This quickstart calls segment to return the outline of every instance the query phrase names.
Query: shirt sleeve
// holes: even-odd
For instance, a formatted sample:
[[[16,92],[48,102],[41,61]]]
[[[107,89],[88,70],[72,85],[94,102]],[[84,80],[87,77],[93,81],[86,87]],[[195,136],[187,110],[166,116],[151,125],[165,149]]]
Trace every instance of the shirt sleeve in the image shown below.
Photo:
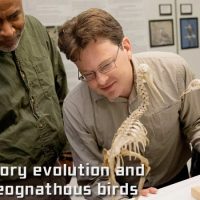
[[[194,90],[187,94],[183,95],[181,99],[182,103],[181,109],[180,112],[181,127],[183,131],[183,132],[187,139],[192,145],[195,148],[200,152],[200,106],[199,102],[200,96],[200,90]],[[178,86],[181,91],[180,95],[181,94],[186,90],[190,82],[194,79],[194,75],[193,74],[190,70],[187,63],[186,63],[183,59],[182,64],[183,67],[181,71],[178,71],[177,76]]]
[[[68,93],[67,78],[63,62],[62,61],[60,53],[58,48],[54,41],[49,35],[44,25],[34,17],[30,16],[29,15],[27,19],[31,19],[32,27],[33,29],[37,29],[37,33],[39,38],[40,36],[40,40],[45,47],[49,53],[49,57],[52,65],[55,83],[55,89],[59,100],[60,106],[62,106],[64,99]]]
[[[62,112],[62,106],[65,98],[68,92],[67,77],[64,65],[60,54],[59,50],[54,41],[49,35],[44,26],[43,28],[45,29],[44,32],[46,33],[47,43],[47,47],[49,51],[51,61],[52,65],[54,78],[55,90],[57,95],[61,110]],[[70,146],[67,140],[66,143],[66,144],[61,154],[62,156],[62,153],[69,152]]]
[[[55,43],[50,37],[48,33],[47,32],[48,41],[47,45],[50,52],[50,56],[53,68],[54,74],[55,84],[55,88],[59,101],[61,108],[63,103],[63,102],[68,92],[67,78],[66,73],[62,59],[59,51],[58,48]]]
[[[72,149],[73,158],[75,167],[77,167],[81,165],[85,167],[89,165],[90,166],[96,166],[101,167],[102,163],[102,150],[99,148],[93,133],[87,131],[87,127],[84,123],[84,120],[79,111],[76,105],[69,99],[65,99],[63,106],[64,124],[65,132]],[[99,177],[91,176],[81,176],[78,172],[77,174],[78,185],[84,186],[89,185],[91,189],[91,196],[85,195],[84,197],[89,200],[99,200],[97,199],[111,200],[113,195],[98,195],[98,185],[105,186],[108,184],[108,176],[97,176]],[[125,196],[120,196],[119,191],[115,197],[116,200],[125,199],[129,199]]]

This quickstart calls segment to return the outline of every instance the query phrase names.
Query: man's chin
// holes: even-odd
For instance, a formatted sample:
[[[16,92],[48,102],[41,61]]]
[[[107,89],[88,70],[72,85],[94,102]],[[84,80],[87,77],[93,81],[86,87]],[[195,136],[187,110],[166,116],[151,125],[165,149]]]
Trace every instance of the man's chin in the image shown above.
[[[112,102],[118,97],[107,97],[110,102]]]
[[[111,102],[113,102],[117,97],[118,99],[118,96],[113,94],[111,95],[112,94],[108,95],[105,95],[106,98]]]
[[[6,53],[11,52],[17,49],[18,46],[21,39],[22,34],[18,34],[17,39],[16,37],[15,42],[12,43],[15,43],[11,46],[0,46],[0,51],[5,52]]]
[[[17,42],[17,43],[10,47],[4,47],[0,46],[0,51],[5,52],[6,53],[11,52],[15,50],[16,50],[16,49],[18,46],[19,42]]]
[[[94,90],[94,92],[95,92],[99,95],[103,96],[108,99],[108,100],[112,102],[113,101],[117,98],[119,97],[117,96],[115,91],[114,93],[114,91],[109,93],[104,93],[106,92]]]

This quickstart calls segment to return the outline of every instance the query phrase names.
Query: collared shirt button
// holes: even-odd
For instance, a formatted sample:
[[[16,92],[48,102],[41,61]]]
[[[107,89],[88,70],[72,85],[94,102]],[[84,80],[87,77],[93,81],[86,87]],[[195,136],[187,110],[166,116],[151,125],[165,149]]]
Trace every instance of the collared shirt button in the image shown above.
[[[25,78],[25,76],[24,72],[21,72],[21,75],[24,81]]]
[[[33,96],[31,96],[31,102],[34,103],[34,101],[35,101]]]

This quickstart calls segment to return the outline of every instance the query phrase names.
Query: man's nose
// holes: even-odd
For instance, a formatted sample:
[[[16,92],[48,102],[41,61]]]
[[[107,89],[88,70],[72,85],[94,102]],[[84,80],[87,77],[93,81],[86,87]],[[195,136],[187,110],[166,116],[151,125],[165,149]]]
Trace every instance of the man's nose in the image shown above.
[[[99,85],[104,85],[106,82],[108,78],[108,76],[107,75],[102,73],[96,72],[96,80]]]
[[[0,35],[4,37],[12,37],[14,34],[15,30],[16,29],[12,26],[13,25],[8,22],[4,22],[0,27]]]

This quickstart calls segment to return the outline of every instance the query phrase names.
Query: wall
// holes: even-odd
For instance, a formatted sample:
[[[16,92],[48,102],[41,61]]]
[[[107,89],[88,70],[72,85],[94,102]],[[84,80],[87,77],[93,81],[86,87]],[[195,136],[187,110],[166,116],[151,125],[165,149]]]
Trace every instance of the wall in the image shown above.
[[[175,0],[148,0],[145,5],[146,14],[145,17],[147,23],[146,28],[147,26],[147,30],[145,30],[149,33],[150,31],[148,22],[151,20],[165,20],[172,19],[173,21],[174,40],[174,45],[165,46],[155,47],[150,48],[150,39],[148,34],[148,48],[146,49],[153,51],[167,51],[176,53],[177,52],[177,48],[176,46],[177,42],[176,33],[176,19],[175,4]],[[172,14],[168,16],[169,15],[164,16],[166,15],[161,16],[160,13],[159,9],[159,5],[163,5],[166,4],[171,4],[172,8]]]
[[[183,49],[181,48],[180,27],[180,18],[187,18],[196,17],[200,18],[200,0],[122,0],[100,0],[102,1],[94,0],[42,0],[44,1],[36,0],[23,0],[24,6],[26,13],[36,16],[43,24],[51,28],[53,26],[59,26],[65,22],[68,19],[86,9],[93,7],[103,8],[112,14],[121,24],[123,26],[125,35],[129,37],[132,43],[134,53],[144,51],[167,51],[177,53],[184,57],[187,60],[196,76],[200,78],[200,48],[193,48]],[[169,20],[173,20],[173,28],[174,44],[165,46],[154,47],[150,47],[149,28],[149,20]],[[79,82],[77,79],[77,70],[74,64],[67,60],[66,60],[64,55],[62,55],[68,76],[69,89],[72,89]],[[180,4],[192,4],[192,15],[180,15]],[[159,5],[170,4],[172,9],[171,15],[160,15]],[[160,32],[162,31],[163,27],[161,27]],[[160,35],[156,33],[157,37]]]
[[[198,19],[198,26],[200,29],[200,0],[177,0],[177,19],[178,31],[178,35],[180,36],[180,18],[190,18],[197,17]],[[200,48],[193,48],[185,49],[181,49],[181,38],[179,37],[178,44],[178,53],[186,59],[189,63],[193,71],[198,78],[200,78]],[[180,15],[180,4],[182,3],[188,3],[192,4],[192,15]],[[200,31],[198,31],[198,37],[200,40]],[[199,40],[198,43],[199,45]]]
[[[200,27],[200,11],[199,13],[200,5],[200,1],[198,0],[149,0],[145,2],[146,17],[145,15],[146,21],[153,20],[163,20],[172,19],[173,21],[174,41],[174,45],[170,46],[155,47],[151,48],[150,45],[150,41],[148,41],[148,50],[159,51],[168,51],[177,53],[186,59],[190,66],[193,72],[195,73],[196,77],[200,78],[200,64],[199,66],[200,58],[200,48],[182,48],[181,43],[181,42],[180,19],[185,18],[198,18],[198,27]],[[159,5],[161,4],[171,4],[172,6],[172,15],[164,16],[160,16],[159,11]],[[192,14],[181,14],[181,11],[180,6],[184,4],[191,4],[192,6]],[[149,26],[145,26],[147,27],[147,33],[149,30]],[[198,30],[198,39],[200,35],[199,31]],[[199,42],[198,40],[198,44],[199,46]],[[183,29],[185,28],[184,26]]]

